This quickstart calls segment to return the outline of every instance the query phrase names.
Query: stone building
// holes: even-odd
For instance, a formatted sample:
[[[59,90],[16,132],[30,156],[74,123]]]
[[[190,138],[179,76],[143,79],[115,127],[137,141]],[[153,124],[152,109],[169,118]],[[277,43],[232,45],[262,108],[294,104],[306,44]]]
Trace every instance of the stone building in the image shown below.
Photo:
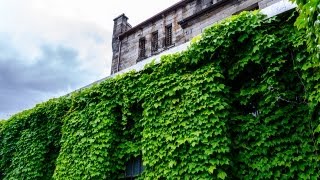
[[[181,45],[190,41],[193,37],[202,33],[205,28],[227,17],[241,12],[245,10],[251,10],[262,9],[275,3],[277,3],[282,0],[182,0],[177,3],[160,12],[141,23],[133,27],[128,22],[128,18],[123,14],[114,19],[114,25],[112,43],[112,47],[113,55],[112,60],[111,75],[132,66],[145,59],[161,53],[171,48]]]

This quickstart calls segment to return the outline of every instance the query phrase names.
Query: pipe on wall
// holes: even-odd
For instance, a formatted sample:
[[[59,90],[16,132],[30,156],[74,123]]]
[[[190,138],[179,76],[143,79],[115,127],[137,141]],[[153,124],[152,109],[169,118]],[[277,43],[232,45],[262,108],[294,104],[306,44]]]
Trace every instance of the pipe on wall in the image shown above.
[[[119,45],[119,49],[118,47],[119,52],[117,66],[117,72],[119,72],[120,64],[121,51],[122,45],[122,40],[121,42],[120,37],[118,37],[119,42],[120,40]]]

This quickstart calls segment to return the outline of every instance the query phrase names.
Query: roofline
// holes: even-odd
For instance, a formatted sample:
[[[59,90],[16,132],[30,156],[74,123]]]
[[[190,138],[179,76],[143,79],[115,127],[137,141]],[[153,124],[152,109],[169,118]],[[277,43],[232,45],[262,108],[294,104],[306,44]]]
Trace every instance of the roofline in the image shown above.
[[[119,18],[123,16],[124,17],[127,19],[129,18],[123,13],[122,14],[113,19],[113,21],[115,21]]]
[[[127,31],[119,35],[120,40],[121,39],[125,36],[130,34],[143,26],[149,23],[157,20],[162,18],[164,14],[168,14],[167,13],[172,11],[185,5],[194,0],[182,0],[164,10],[160,12],[148,19],[144,21],[133,27]]]
[[[223,0],[225,1],[220,1],[196,13],[195,13],[192,15],[178,22],[179,26],[180,24],[182,28],[185,28],[187,23],[202,15],[211,11],[219,8],[225,5],[231,3],[229,2],[238,3],[238,1],[234,0]]]

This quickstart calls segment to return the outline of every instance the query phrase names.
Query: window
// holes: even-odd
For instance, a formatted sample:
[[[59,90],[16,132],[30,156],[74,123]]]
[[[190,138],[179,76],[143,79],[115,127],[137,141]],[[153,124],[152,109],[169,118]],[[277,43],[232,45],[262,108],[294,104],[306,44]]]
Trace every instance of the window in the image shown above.
[[[136,177],[140,175],[143,171],[144,169],[142,163],[142,158],[141,156],[137,156],[139,157],[132,158],[126,163],[125,178],[126,179],[134,180],[135,178]]]
[[[146,57],[146,53],[145,46],[146,42],[145,38],[141,38],[139,41],[139,59],[145,58]]]
[[[165,32],[165,46],[167,46],[167,47],[172,45],[172,25],[168,25],[167,27],[166,25]]]
[[[151,48],[152,54],[156,53],[158,50],[158,31],[157,31],[153,33],[152,32],[151,44]]]

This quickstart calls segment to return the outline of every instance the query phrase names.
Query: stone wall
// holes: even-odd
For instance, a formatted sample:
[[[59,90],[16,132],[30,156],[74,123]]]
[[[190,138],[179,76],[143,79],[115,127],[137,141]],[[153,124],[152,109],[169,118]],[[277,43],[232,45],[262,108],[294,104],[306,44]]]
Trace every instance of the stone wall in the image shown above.
[[[143,58],[148,58],[167,50],[168,49],[185,43],[189,41],[194,37],[202,33],[205,28],[227,17],[245,10],[261,9],[281,0],[182,0],[176,4],[142,23],[132,28],[130,24],[127,22],[128,18],[124,14],[114,19],[114,28],[112,45],[113,51],[111,74],[112,74],[132,66],[143,59],[139,58],[139,40],[144,37],[146,41],[145,48],[146,56]],[[172,24],[172,46],[167,47],[164,43],[165,35],[165,27]],[[155,54],[151,52],[151,38],[153,32],[158,32],[158,50]]]

